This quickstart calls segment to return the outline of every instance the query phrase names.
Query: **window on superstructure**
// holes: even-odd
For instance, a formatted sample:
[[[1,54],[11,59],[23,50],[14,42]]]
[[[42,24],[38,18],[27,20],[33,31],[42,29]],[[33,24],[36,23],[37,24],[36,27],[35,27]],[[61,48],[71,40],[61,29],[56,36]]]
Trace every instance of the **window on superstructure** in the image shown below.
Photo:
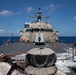
[[[33,30],[31,29],[26,29],[26,32],[31,32]]]
[[[43,29],[42,27],[41,31],[46,32],[53,32],[53,30],[51,29]]]
[[[39,30],[40,29],[36,28],[35,31],[39,32]]]
[[[42,29],[40,30],[44,32],[44,29]]]
[[[34,28],[33,27],[32,32],[39,32],[39,29],[38,28]]]
[[[45,32],[53,32],[53,30],[52,29],[48,29],[40,28],[42,29],[36,28],[32,28],[34,29],[27,29],[26,32],[40,32],[38,31]]]

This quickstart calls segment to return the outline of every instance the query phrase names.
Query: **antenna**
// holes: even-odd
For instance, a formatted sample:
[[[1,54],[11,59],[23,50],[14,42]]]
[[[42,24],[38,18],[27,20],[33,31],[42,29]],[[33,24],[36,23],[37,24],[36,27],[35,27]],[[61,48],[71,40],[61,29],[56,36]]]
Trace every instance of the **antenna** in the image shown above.
[[[38,12],[33,15],[35,16],[30,16],[30,18],[37,18],[37,21],[41,21],[42,18],[49,18],[49,16],[42,16],[41,9],[42,8],[38,8]]]

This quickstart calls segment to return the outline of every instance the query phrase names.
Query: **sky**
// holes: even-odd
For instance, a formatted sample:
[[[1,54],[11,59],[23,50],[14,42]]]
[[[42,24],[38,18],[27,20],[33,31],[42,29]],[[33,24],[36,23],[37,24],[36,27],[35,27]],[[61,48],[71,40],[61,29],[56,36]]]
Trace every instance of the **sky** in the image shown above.
[[[0,36],[10,36],[11,32],[13,35],[14,36],[20,36],[19,32],[24,30],[24,23],[29,22],[33,22],[31,21],[37,20],[29,17],[32,16],[37,13],[38,8],[41,8],[42,14],[42,16],[50,16],[50,18],[48,19],[41,19],[44,21],[46,20],[52,24],[56,31],[59,31],[60,36],[76,36],[76,0],[0,0]]]

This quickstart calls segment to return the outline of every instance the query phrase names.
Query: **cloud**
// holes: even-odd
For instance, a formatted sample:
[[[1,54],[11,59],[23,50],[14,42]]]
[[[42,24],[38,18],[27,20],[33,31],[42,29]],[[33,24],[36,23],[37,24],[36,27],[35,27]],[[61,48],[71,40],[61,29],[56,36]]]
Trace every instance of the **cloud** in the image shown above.
[[[51,12],[55,10],[56,10],[56,6],[54,4],[50,4],[49,8]]]
[[[2,29],[1,28],[0,33],[4,33],[5,31],[6,30]]]
[[[13,31],[11,30],[9,30],[8,33],[13,33]]]
[[[27,6],[27,12],[31,12],[33,8],[29,6],[28,8]]]
[[[60,5],[56,4],[52,4],[54,3],[50,4],[50,5],[43,8],[45,10],[49,10],[51,12],[55,11],[56,9],[60,7]]]
[[[0,12],[0,16],[8,16],[12,15],[13,11],[5,10],[1,11]]]
[[[17,12],[14,14],[18,15],[22,14],[22,12]]]
[[[76,16],[72,18],[74,19],[72,20],[76,20]]]
[[[20,35],[20,30],[18,29],[14,30],[10,30],[0,29],[0,36],[9,36],[13,35],[14,36]]]

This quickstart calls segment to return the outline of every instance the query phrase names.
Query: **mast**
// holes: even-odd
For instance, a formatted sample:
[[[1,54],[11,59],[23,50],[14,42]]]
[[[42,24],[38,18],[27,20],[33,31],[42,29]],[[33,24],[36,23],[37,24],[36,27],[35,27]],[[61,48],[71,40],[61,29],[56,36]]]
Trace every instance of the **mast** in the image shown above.
[[[30,17],[33,18],[37,18],[37,22],[42,20],[42,18],[49,18],[49,16],[42,16],[41,8],[38,8],[38,11],[36,15]]]
[[[37,21],[41,20],[39,21],[41,21],[42,16],[40,15],[42,14],[40,10],[42,8],[39,8],[37,14],[38,12]]]

